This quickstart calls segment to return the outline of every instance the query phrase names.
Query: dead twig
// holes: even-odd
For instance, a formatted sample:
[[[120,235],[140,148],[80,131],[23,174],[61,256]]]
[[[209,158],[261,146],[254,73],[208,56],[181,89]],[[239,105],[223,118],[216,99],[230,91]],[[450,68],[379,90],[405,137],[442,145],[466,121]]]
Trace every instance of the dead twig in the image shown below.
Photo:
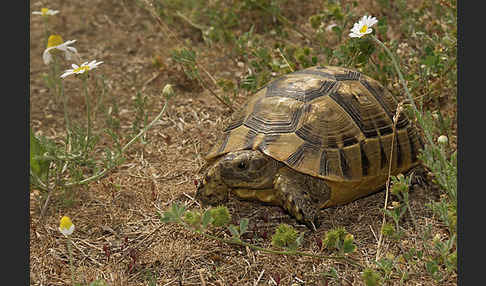
[[[378,242],[376,256],[376,260],[377,262],[380,256],[380,249],[382,242],[383,237],[383,233],[382,230],[386,222],[386,212],[389,195],[389,191],[391,176],[391,171],[393,160],[393,155],[394,145],[396,133],[396,127],[398,120],[399,116],[403,110],[403,102],[400,102],[397,106],[396,113],[394,117],[393,118],[393,129],[391,145],[389,165],[388,172],[388,177],[386,183],[386,187],[385,200],[383,210],[383,216],[382,225],[380,229],[379,239]]]
[[[199,269],[198,272],[199,272],[199,276],[201,281],[201,285],[204,286],[206,285],[206,283],[203,276],[204,269]]]
[[[254,286],[257,286],[259,281],[260,281],[262,277],[264,272],[266,271],[263,269],[257,279],[254,284]]]

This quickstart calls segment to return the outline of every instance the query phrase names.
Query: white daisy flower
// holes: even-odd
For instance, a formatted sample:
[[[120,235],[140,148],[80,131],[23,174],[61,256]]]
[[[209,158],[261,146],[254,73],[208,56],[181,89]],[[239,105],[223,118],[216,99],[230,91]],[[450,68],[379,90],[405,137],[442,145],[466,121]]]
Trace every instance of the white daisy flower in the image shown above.
[[[372,32],[371,26],[372,26],[378,22],[378,21],[375,17],[367,16],[366,15],[361,18],[359,22],[355,23],[349,35],[351,37],[357,37],[361,38],[363,36]]]
[[[94,61],[84,63],[79,66],[75,64],[72,64],[72,69],[69,69],[64,72],[61,76],[61,78],[63,78],[69,75],[74,74],[81,74],[95,68],[100,64],[103,63],[102,61],[98,62],[96,60],[92,60]]]
[[[60,221],[59,231],[66,236],[71,235],[74,231],[75,227],[70,218],[66,216],[63,216]]]
[[[51,35],[48,39],[48,44],[46,49],[43,53],[43,60],[45,64],[49,64],[52,60],[52,57],[51,52],[54,50],[58,50],[64,52],[64,53],[66,60],[71,60],[76,53],[77,55],[77,50],[73,47],[68,46],[72,44],[77,41],[75,40],[71,40],[64,42],[63,41],[61,36],[59,35]]]
[[[45,16],[49,16],[54,15],[60,12],[57,10],[51,10],[47,8],[41,8],[41,11],[36,11],[32,12],[32,14]]]

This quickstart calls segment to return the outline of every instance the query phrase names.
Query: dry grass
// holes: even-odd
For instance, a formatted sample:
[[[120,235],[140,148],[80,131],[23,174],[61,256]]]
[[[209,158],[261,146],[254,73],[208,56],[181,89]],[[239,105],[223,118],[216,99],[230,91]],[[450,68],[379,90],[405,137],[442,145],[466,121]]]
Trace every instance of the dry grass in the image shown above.
[[[173,98],[165,115],[147,134],[148,145],[137,143],[129,150],[125,164],[99,181],[74,190],[73,204],[65,205],[62,194],[55,194],[42,222],[40,218],[39,190],[31,190],[30,211],[30,265],[31,285],[70,285],[70,273],[65,240],[57,228],[62,215],[70,216],[77,228],[72,237],[77,281],[87,284],[95,279],[103,278],[111,285],[148,285],[151,277],[155,278],[158,285],[276,285],[275,281],[280,279],[280,285],[327,285],[321,274],[333,267],[341,274],[341,285],[362,285],[360,270],[345,264],[305,257],[269,255],[208,240],[174,225],[161,224],[156,214],[175,202],[183,203],[189,208],[198,207],[198,202],[193,200],[195,189],[193,181],[203,161],[202,157],[218,134],[221,124],[230,114],[217,100],[185,76],[183,72],[168,59],[168,51],[176,46],[173,41],[166,37],[149,13],[134,1],[91,0],[83,1],[49,1],[48,6],[62,12],[51,19],[50,26],[66,40],[77,39],[76,46],[85,60],[95,59],[105,61],[97,71],[106,77],[109,89],[108,98],[118,101],[122,132],[129,132],[133,115],[132,100],[138,90],[148,97],[149,120],[156,115],[163,105],[161,90],[166,83],[174,84],[177,96]],[[365,264],[371,263],[376,254],[377,238],[381,225],[384,191],[341,207],[322,210],[322,224],[317,232],[306,234],[303,249],[312,252],[320,252],[315,240],[332,227],[342,226],[355,236],[358,251],[351,256]],[[62,110],[49,93],[42,79],[42,74],[47,72],[47,67],[42,62],[43,40],[42,19],[31,15],[30,36],[30,122],[33,129],[51,138],[59,138],[64,132]],[[281,222],[290,223],[301,231],[307,231],[279,208],[251,202],[243,202],[232,198],[228,205],[236,223],[240,217],[250,217],[249,233],[244,238],[269,248],[272,228]],[[203,64],[213,75],[226,77],[244,71],[217,49],[207,49],[202,42],[192,41],[197,48],[205,51]],[[418,189],[411,193],[411,205],[419,226],[433,225],[433,231],[440,234],[444,228],[431,219],[431,213],[423,207],[425,203],[436,198],[433,191]],[[77,81],[67,79],[66,88],[69,98],[69,108],[75,121],[84,115],[84,99]],[[421,239],[419,230],[407,234],[408,239],[398,243],[403,247],[419,244]],[[406,285],[436,285],[432,279],[412,276]],[[182,39],[194,36],[194,31],[188,27],[177,32]],[[398,251],[385,240],[381,247],[382,253],[393,253]],[[155,56],[162,58],[163,67],[158,69],[151,63]],[[39,10],[45,3],[31,0],[31,10]],[[441,285],[456,285],[454,276]],[[240,104],[246,97],[241,95],[234,100]],[[411,221],[405,221],[405,226],[412,231]],[[97,120],[94,125],[103,126],[103,120]]]

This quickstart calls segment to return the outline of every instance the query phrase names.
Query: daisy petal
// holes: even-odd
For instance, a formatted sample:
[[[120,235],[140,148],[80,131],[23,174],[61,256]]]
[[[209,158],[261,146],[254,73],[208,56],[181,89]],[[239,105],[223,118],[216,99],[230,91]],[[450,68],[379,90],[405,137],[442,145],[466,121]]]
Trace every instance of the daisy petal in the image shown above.
[[[49,49],[46,49],[43,53],[42,57],[45,64],[48,65],[52,60],[52,56],[49,51],[52,48],[47,48]]]
[[[354,23],[353,27],[350,32],[349,36],[353,38],[357,37],[361,37],[368,34],[372,33],[373,29],[370,27],[374,25],[379,21],[376,18],[371,16],[365,15],[358,22]]]

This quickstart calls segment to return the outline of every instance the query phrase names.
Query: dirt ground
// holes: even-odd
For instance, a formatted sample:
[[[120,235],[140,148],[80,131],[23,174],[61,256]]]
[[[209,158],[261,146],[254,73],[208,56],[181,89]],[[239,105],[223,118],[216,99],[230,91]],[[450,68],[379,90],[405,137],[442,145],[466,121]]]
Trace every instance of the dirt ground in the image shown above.
[[[139,90],[147,97],[149,121],[157,115],[165,102],[160,92],[166,84],[173,84],[176,96],[171,99],[166,114],[146,133],[146,145],[138,142],[129,149],[123,165],[100,180],[72,190],[72,204],[65,204],[63,194],[53,195],[44,218],[40,220],[40,191],[32,188],[30,204],[30,285],[70,285],[71,274],[66,249],[66,240],[58,230],[59,220],[64,215],[70,216],[77,229],[72,236],[76,280],[86,285],[94,280],[103,278],[110,285],[276,285],[278,279],[281,285],[362,285],[361,270],[344,263],[307,257],[271,255],[206,239],[177,225],[161,223],[155,212],[162,212],[175,201],[184,204],[189,208],[199,208],[199,203],[194,200],[196,173],[204,162],[203,156],[217,137],[223,122],[231,113],[212,96],[184,75],[183,71],[169,59],[169,51],[177,46],[160,28],[141,2],[104,0],[70,1],[40,1],[30,1],[31,11],[38,11],[45,5],[61,12],[49,20],[50,28],[67,40],[77,40],[75,46],[84,61],[97,60],[104,62],[95,72],[104,76],[108,87],[107,102],[116,101],[118,106],[121,132],[129,132],[135,113],[132,101]],[[333,227],[341,226],[354,235],[358,250],[350,256],[369,266],[375,256],[385,192],[380,192],[344,206],[325,209],[320,214],[322,223],[316,232],[311,232],[277,207],[231,198],[228,205],[235,224],[242,217],[250,218],[249,232],[244,238],[263,247],[271,247],[270,240],[274,227],[283,221],[306,233],[303,250],[313,253],[330,254],[319,249],[316,239]],[[51,138],[61,138],[64,131],[62,105],[52,97],[43,79],[49,68],[42,61],[44,32],[42,18],[31,14],[30,27],[30,124],[35,132]],[[204,51],[205,67],[216,77],[234,76],[245,71],[224,50],[208,49],[203,42],[192,39],[191,45]],[[411,206],[420,225],[433,225],[433,232],[440,234],[446,229],[431,222],[432,213],[423,206],[431,200],[437,199],[437,193],[418,189],[411,193]],[[84,98],[81,84],[74,78],[66,78],[65,89],[69,99],[68,107],[73,120],[82,120],[84,113]],[[436,285],[432,279],[411,276],[406,285]],[[338,271],[340,284],[325,280],[323,273],[330,271],[331,266]],[[176,31],[182,40],[194,37],[194,31],[189,27]],[[410,233],[407,240],[400,242],[404,246],[417,243],[420,233]],[[385,241],[384,253],[397,251]],[[160,69],[153,64],[154,56],[162,60]],[[234,102],[241,104],[247,95],[238,95]],[[104,120],[97,116],[94,126],[103,126]],[[455,285],[454,276],[441,285]],[[413,230],[410,219],[403,224]],[[224,230],[217,235],[229,235]],[[154,279],[157,284],[148,284]]]

